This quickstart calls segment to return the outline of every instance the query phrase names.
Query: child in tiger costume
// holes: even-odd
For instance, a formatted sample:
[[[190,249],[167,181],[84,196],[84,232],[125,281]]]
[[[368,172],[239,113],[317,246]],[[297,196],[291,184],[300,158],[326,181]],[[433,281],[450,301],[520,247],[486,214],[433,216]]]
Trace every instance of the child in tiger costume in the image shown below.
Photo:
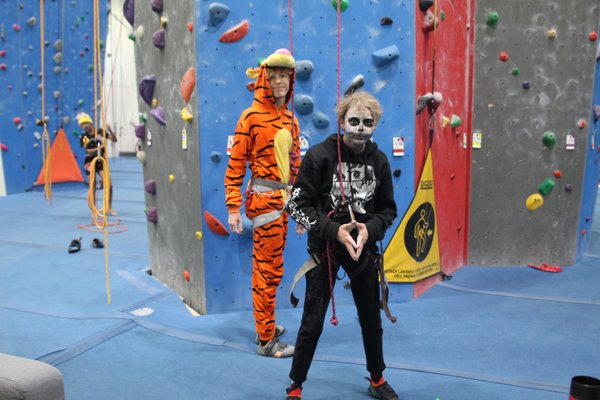
[[[293,356],[294,347],[283,342],[278,338],[285,330],[283,326],[275,324],[276,291],[284,272],[283,258],[288,222],[288,216],[285,209],[288,194],[300,164],[299,123],[287,106],[292,97],[295,74],[295,60],[287,49],[279,49],[264,60],[259,68],[249,68],[246,73],[249,77],[256,78],[253,105],[242,112],[237,124],[230,157],[224,181],[226,206],[228,210],[228,224],[233,232],[240,234],[242,230],[242,220],[240,210],[244,199],[245,214],[253,223],[253,243],[252,295],[257,338],[257,351],[260,355],[280,358]],[[251,178],[243,196],[242,189],[247,163],[251,172]]]

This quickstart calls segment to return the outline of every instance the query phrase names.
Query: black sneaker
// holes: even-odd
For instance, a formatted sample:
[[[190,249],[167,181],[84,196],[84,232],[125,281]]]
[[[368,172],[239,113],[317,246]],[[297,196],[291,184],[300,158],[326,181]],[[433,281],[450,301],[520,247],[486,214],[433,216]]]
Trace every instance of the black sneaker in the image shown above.
[[[391,386],[386,381],[382,384],[376,387],[371,380],[372,379],[366,378],[370,381],[370,385],[368,391],[369,395],[375,398],[385,400],[399,400],[398,396]]]

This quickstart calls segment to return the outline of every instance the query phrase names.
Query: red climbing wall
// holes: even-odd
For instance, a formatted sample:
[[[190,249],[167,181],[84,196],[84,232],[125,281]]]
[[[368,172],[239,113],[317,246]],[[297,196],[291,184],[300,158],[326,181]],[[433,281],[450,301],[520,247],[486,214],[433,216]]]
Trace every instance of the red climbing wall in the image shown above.
[[[415,105],[419,96],[432,91],[432,74],[434,71],[434,90],[443,94],[443,102],[435,112],[436,126],[432,148],[439,246],[442,271],[448,275],[464,265],[467,255],[470,160],[470,145],[465,148],[463,141],[466,134],[470,144],[472,97],[473,53],[474,45],[474,1],[457,2],[450,0],[438,0],[436,10],[432,7],[431,12],[437,11],[438,23],[435,31],[426,32],[422,29],[424,14],[415,3],[416,11],[416,92]],[[423,166],[429,145],[429,137],[427,124],[429,116],[426,109],[416,117],[415,132],[415,182],[417,182]],[[414,297],[417,297],[438,281],[439,274],[418,282],[414,286]],[[454,129],[449,125],[442,127],[444,116],[451,118],[453,114],[460,117],[463,123]]]

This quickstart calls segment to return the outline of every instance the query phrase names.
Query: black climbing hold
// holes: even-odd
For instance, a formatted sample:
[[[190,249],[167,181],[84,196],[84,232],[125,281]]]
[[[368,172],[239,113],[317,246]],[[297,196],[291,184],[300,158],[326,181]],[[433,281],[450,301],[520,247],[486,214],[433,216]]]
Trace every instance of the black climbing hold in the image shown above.
[[[419,0],[419,9],[423,12],[425,12],[434,5],[434,0]]]
[[[386,26],[391,25],[393,24],[393,20],[389,17],[387,16],[385,16],[381,18],[380,23],[382,26]]]
[[[399,178],[401,175],[401,169],[396,169],[393,171],[393,175],[395,178]]]

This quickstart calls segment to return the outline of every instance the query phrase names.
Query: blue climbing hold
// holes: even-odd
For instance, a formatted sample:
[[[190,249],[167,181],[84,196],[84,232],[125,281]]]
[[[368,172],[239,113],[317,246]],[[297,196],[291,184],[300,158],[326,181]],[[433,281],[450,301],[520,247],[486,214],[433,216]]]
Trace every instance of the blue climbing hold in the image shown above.
[[[210,157],[212,161],[216,163],[220,162],[220,161],[222,157],[222,153],[217,151],[212,151]]]
[[[314,107],[314,103],[311,97],[307,95],[300,94],[295,96],[294,101],[294,107],[296,112],[301,115],[305,115],[309,114],[313,111]]]
[[[309,80],[314,69],[314,67],[313,63],[309,60],[301,60],[296,62],[296,78],[303,81]]]
[[[313,114],[312,121],[315,128],[320,129],[324,129],[328,127],[330,123],[329,119],[324,114],[320,112],[315,112],[317,113]]]
[[[216,26],[223,22],[227,17],[230,11],[229,7],[223,4],[215,2],[210,4],[208,8],[208,26]]]
[[[377,67],[381,67],[385,66],[398,58],[399,58],[399,51],[396,45],[392,45],[387,47],[377,50],[372,53],[373,62]]]

